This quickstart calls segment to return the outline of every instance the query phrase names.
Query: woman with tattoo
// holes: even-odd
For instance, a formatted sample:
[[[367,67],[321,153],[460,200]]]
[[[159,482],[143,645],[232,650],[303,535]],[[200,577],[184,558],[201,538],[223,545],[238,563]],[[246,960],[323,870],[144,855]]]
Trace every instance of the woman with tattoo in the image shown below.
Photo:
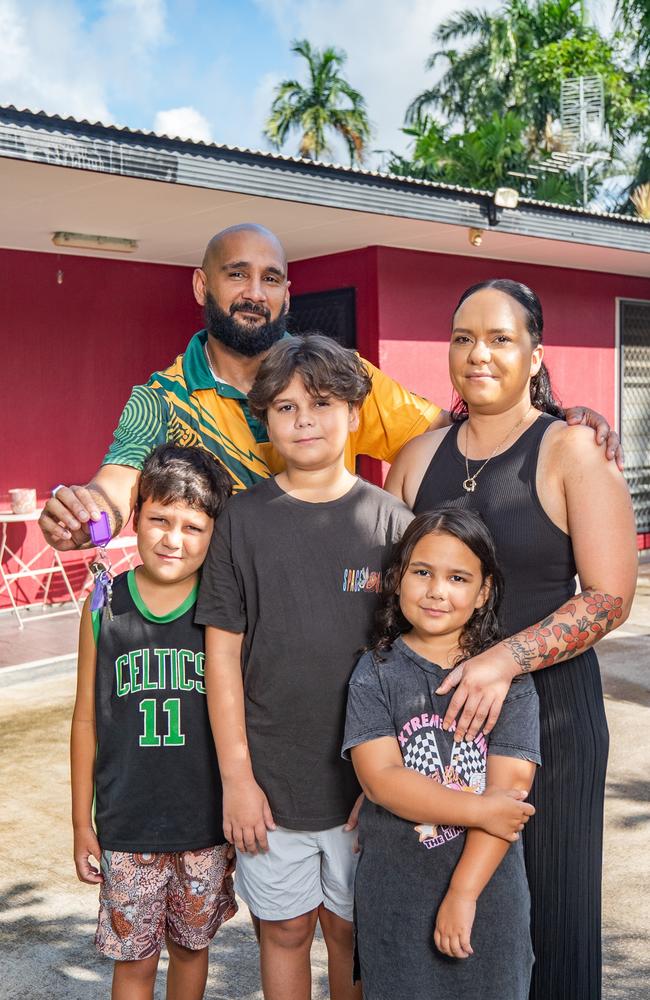
[[[530,1000],[599,1000],[601,993],[601,886],[603,807],[608,737],[598,662],[592,645],[627,618],[634,594],[637,560],[633,512],[625,481],[586,428],[565,424],[543,360],[541,303],[529,288],[511,280],[494,279],[468,288],[454,313],[449,358],[450,376],[459,397],[452,426],[422,435],[405,446],[390,471],[386,487],[419,513],[446,504],[480,511],[494,538],[506,585],[500,618],[506,639],[456,668],[444,681],[444,692],[457,686],[444,720],[448,727],[457,717],[456,740],[471,740],[493,729],[514,676],[532,672],[540,700],[542,765],[531,798],[538,811],[525,833],[525,854],[532,901],[532,933],[535,958]]]

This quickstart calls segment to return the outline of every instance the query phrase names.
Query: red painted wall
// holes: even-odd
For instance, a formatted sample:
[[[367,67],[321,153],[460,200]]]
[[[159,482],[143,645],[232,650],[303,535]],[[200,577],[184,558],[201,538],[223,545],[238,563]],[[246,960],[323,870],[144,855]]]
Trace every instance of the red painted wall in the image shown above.
[[[42,497],[58,482],[85,482],[98,467],[130,387],[173,360],[202,322],[192,295],[189,268],[0,249],[0,341],[6,361],[0,405],[0,507],[8,506],[7,489],[17,486],[35,486]],[[587,402],[614,420],[614,337],[616,296],[650,300],[650,280],[623,276],[378,247],[368,248],[291,263],[292,292],[297,293],[355,286],[359,352],[415,390],[448,407],[451,398],[446,361],[449,318],[461,291],[471,283],[493,276],[512,277],[530,284],[539,293],[545,309],[547,358],[558,394],[565,403]],[[41,537],[34,525],[10,528],[10,538],[28,559],[37,549]],[[378,479],[378,463],[366,463],[363,474]],[[33,597],[34,587],[27,585],[22,599]],[[77,554],[77,578],[84,579]],[[57,270],[63,270],[63,283],[57,283]]]
[[[356,284],[353,274],[359,272],[363,278],[357,293],[358,346],[362,355],[373,344],[373,351],[365,355],[409,387],[447,408],[452,398],[447,371],[447,347],[451,313],[462,291],[471,284],[492,277],[508,277],[528,283],[539,295],[544,306],[546,356],[558,397],[567,405],[584,402],[605,414],[610,421],[615,420],[615,297],[650,299],[650,279],[390,248],[376,247],[291,263],[292,290],[295,294]],[[372,334],[378,329],[378,354]],[[376,278],[372,274],[372,265],[376,262]],[[376,288],[377,302],[371,301]]]
[[[463,290],[472,284],[493,277],[508,277],[529,284],[541,298],[545,317],[545,355],[557,396],[565,405],[586,404],[604,414],[613,426],[617,424],[615,350],[616,297],[650,300],[650,279],[603,273],[381,247],[371,248],[291,263],[292,291],[296,294],[353,285],[357,287],[358,348],[360,352],[411,389],[448,408],[453,400],[446,362],[451,314]],[[376,482],[381,482],[381,471],[375,461],[362,465],[362,473]],[[638,535],[639,548],[650,548],[650,535]]]
[[[191,291],[191,269],[75,256],[0,250],[0,341],[5,364],[0,406],[0,508],[8,508],[7,490],[14,487],[35,487],[41,500],[57,482],[86,482],[101,463],[122,407],[133,384],[146,380],[151,372],[171,362],[203,322]],[[37,554],[44,541],[35,524],[8,526],[8,543],[25,561]],[[65,556],[76,590],[83,585],[86,566],[79,553]],[[43,591],[34,580],[14,583],[22,603],[37,599]],[[60,576],[53,580],[52,597],[66,599]],[[10,572],[18,567],[9,559],[4,568]],[[7,606],[6,594],[0,594],[0,609]],[[61,285],[56,281],[59,268],[64,273]]]
[[[146,380],[152,371],[171,362],[202,323],[191,289],[191,269],[113,260],[0,250],[0,338],[6,365],[0,404],[3,459],[0,465],[0,495],[17,486],[36,487],[41,494],[60,482],[86,482],[101,462],[122,407],[133,384]],[[57,283],[57,270],[63,271],[62,284]]]

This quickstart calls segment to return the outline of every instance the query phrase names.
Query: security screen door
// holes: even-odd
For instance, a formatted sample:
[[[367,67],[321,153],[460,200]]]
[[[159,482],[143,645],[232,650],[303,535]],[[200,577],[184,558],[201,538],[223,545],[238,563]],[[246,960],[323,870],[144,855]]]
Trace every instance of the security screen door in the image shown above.
[[[328,335],[345,347],[356,348],[356,328],[355,287],[292,296],[287,327],[291,333],[319,332]]]
[[[625,452],[625,473],[631,492],[637,523],[637,532],[650,532],[650,302],[630,301],[622,300],[620,304],[620,380],[621,384],[620,401],[620,419],[621,437]]]

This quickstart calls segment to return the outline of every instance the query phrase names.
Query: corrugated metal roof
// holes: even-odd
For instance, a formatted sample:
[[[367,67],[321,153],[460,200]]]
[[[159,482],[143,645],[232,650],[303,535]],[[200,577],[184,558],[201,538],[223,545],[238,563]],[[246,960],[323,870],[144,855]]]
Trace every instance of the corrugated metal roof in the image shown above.
[[[493,197],[493,192],[486,189],[471,188],[381,171],[304,158],[268,151],[182,138],[154,132],[68,116],[64,117],[30,109],[19,109],[12,105],[0,106],[0,117],[5,113],[32,117],[34,127],[63,125],[82,126],[122,138],[150,140],[141,145],[168,143],[177,148],[181,145],[189,152],[193,151],[198,155],[209,152],[216,153],[236,154],[254,158],[261,162],[294,165],[302,171],[309,168],[345,177],[392,182],[399,186],[485,198]],[[642,226],[650,226],[650,221],[639,217],[528,198],[519,197],[519,206],[528,206],[547,209],[580,217],[603,219]]]

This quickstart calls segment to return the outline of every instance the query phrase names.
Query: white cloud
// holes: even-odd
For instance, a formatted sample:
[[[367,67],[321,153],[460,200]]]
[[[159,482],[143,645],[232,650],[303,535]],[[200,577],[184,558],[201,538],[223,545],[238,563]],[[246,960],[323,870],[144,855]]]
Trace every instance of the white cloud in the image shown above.
[[[437,72],[424,70],[425,61],[434,48],[431,38],[434,29],[451,14],[465,8],[479,8],[492,11],[503,5],[502,0],[406,0],[269,0],[255,0],[261,11],[272,16],[278,32],[286,41],[305,37],[318,48],[333,45],[346,51],[348,59],[343,72],[366,99],[370,117],[375,127],[373,149],[404,150],[409,140],[401,131],[406,108],[416,95],[431,86],[442,71],[442,65]],[[614,0],[590,0],[587,6],[588,17],[607,33],[611,28]],[[303,60],[296,57],[295,74],[304,79]],[[294,152],[298,141],[285,145],[286,152]]]
[[[95,61],[85,45],[84,30],[81,17],[74,3],[61,3],[54,14],[51,5],[0,0],[0,103],[66,115],[105,120],[110,118],[102,82]]]
[[[164,0],[106,0],[100,17],[90,24],[85,20],[81,4],[72,0],[61,0],[56,5],[43,0],[0,0],[0,103],[74,117],[113,122],[109,95],[113,93],[137,93],[147,83],[153,54],[166,40]]]
[[[264,125],[269,115],[275,91],[282,78],[278,73],[270,72],[263,75],[258,81],[252,96],[251,107],[251,120],[258,129],[258,138],[253,147],[267,150],[272,148],[270,143],[263,133]],[[243,140],[239,139],[240,145]]]
[[[186,139],[196,140],[208,142],[212,141],[212,133],[210,123],[199,111],[192,107],[187,106],[163,110],[156,113],[154,123],[154,131],[159,134]]]
[[[346,51],[348,58],[344,71],[349,80],[365,97],[375,130],[373,145],[375,149],[403,149],[407,141],[401,132],[406,107],[415,96],[433,82],[433,74],[425,70],[424,64],[433,47],[431,37],[434,28],[454,10],[474,4],[457,0],[440,0],[434,5],[428,0],[339,0],[255,0],[261,9],[272,14],[278,31],[289,43],[292,39],[306,37],[318,48],[333,45]],[[499,0],[484,0],[481,6],[491,9],[499,5]],[[296,74],[302,75],[301,59],[296,58]]]

